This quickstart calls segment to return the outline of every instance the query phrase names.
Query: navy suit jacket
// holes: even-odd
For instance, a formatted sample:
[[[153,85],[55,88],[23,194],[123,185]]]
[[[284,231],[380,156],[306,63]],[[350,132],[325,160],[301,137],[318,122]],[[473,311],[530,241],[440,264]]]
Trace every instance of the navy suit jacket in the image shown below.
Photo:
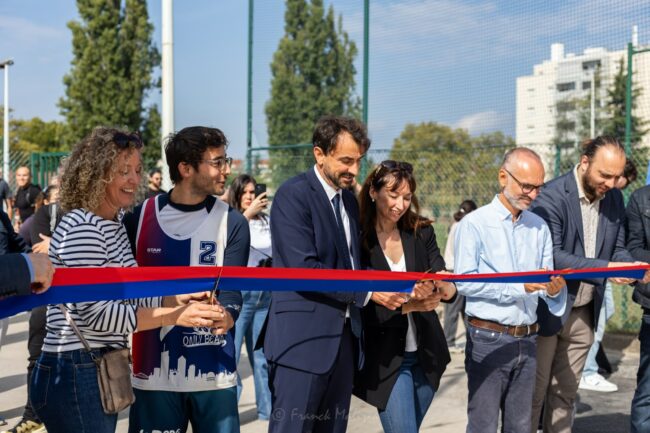
[[[363,306],[368,292],[273,292],[265,327],[260,338],[263,343],[265,356],[269,361],[288,367],[317,374],[325,374],[331,369],[339,351],[340,341],[344,325],[347,306],[354,308]],[[271,213],[272,254],[274,267],[292,268],[345,269],[342,252],[337,249],[336,237],[337,225],[332,206],[313,169],[286,181],[278,190],[274,198]],[[359,222],[359,211],[357,201],[351,192],[344,190],[341,195],[350,224],[352,260],[356,269],[360,269]]]
[[[31,282],[29,268],[24,257],[20,254],[6,254],[0,256],[0,298],[13,295],[27,295],[31,294]]]
[[[617,188],[608,191],[600,203],[595,258],[585,258],[583,223],[574,169],[549,182],[533,202],[530,210],[542,217],[549,226],[552,237],[555,269],[579,269],[595,267],[606,267],[610,261],[633,262],[634,260],[625,248],[626,233],[625,222],[626,216],[622,194]],[[546,303],[540,301],[537,311],[540,335],[549,336],[558,333],[566,321],[574,304],[580,283],[578,280],[567,281],[568,294],[566,311],[561,318],[550,313]],[[585,279],[584,282],[594,285],[593,320],[592,326],[597,323],[604,296],[605,280],[601,279]]]

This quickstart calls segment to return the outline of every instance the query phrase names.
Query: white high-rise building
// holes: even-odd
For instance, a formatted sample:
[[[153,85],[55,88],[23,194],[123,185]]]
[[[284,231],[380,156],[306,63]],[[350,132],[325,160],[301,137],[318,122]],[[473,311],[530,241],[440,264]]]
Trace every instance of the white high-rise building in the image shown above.
[[[564,52],[564,45],[557,43],[551,46],[551,57],[540,64],[534,65],[532,75],[518,77],[516,84],[516,141],[519,145],[532,147],[541,154],[547,164],[554,160],[555,147],[551,145],[559,134],[565,142],[573,142],[577,147],[580,137],[581,123],[574,105],[576,100],[582,100],[585,105],[580,111],[591,118],[592,111],[590,106],[591,90],[593,84],[592,75],[598,74],[601,84],[595,86],[595,94],[602,104],[606,103],[607,93],[620,66],[620,60],[623,59],[623,67],[627,67],[627,50],[608,51],[604,48],[587,48],[579,55]],[[637,107],[634,114],[650,121],[650,53],[634,55],[633,64],[635,86],[640,86],[643,90],[641,95],[637,100]],[[607,115],[604,109],[596,102],[594,113],[595,134],[599,135],[602,119]],[[643,142],[646,146],[650,145],[650,134],[644,137]],[[618,137],[622,142],[625,137]]]

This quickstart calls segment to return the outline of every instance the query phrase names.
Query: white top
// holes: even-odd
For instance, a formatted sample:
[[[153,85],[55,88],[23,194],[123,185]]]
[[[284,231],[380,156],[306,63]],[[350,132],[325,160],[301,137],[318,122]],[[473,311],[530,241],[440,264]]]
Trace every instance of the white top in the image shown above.
[[[446,269],[449,271],[453,271],[454,267],[454,243],[455,235],[458,224],[458,222],[454,222],[450,227],[446,244],[444,254],[444,258]]]
[[[272,246],[270,226],[270,219],[267,215],[256,219],[251,219],[249,222],[250,236],[250,249],[249,260],[247,266],[250,267],[257,267],[261,261],[271,257],[272,253]]]
[[[411,313],[407,313],[408,327],[406,338],[405,352],[413,352],[417,351],[417,334],[414,321]],[[398,263],[394,263],[388,256],[385,256],[390,268],[394,272],[406,272],[405,258],[403,254],[401,258]]]

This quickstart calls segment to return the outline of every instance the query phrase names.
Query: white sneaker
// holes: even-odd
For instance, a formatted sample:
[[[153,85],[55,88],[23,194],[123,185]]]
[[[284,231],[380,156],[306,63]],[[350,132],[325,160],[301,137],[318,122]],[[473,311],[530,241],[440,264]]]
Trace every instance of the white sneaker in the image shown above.
[[[601,392],[614,392],[618,391],[618,386],[615,384],[605,379],[604,377],[597,373],[585,376],[584,374],[581,378],[579,385],[579,389],[586,390]]]

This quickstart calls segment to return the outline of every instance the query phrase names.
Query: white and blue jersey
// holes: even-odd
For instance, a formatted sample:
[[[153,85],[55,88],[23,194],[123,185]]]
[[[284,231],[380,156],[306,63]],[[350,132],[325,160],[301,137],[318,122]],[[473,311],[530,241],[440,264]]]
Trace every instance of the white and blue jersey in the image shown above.
[[[125,225],[139,266],[246,266],[250,239],[247,222],[243,216],[224,203],[210,196],[202,204],[191,206],[171,203],[168,194],[162,194],[147,200],[126,218]],[[144,390],[159,390],[185,392],[214,390],[236,386],[236,368],[234,352],[234,327],[227,335],[213,335],[209,328],[190,328],[175,326],[134,333],[133,338],[133,387]],[[237,292],[224,291],[219,294],[219,301],[236,320],[241,304],[241,295]]]

